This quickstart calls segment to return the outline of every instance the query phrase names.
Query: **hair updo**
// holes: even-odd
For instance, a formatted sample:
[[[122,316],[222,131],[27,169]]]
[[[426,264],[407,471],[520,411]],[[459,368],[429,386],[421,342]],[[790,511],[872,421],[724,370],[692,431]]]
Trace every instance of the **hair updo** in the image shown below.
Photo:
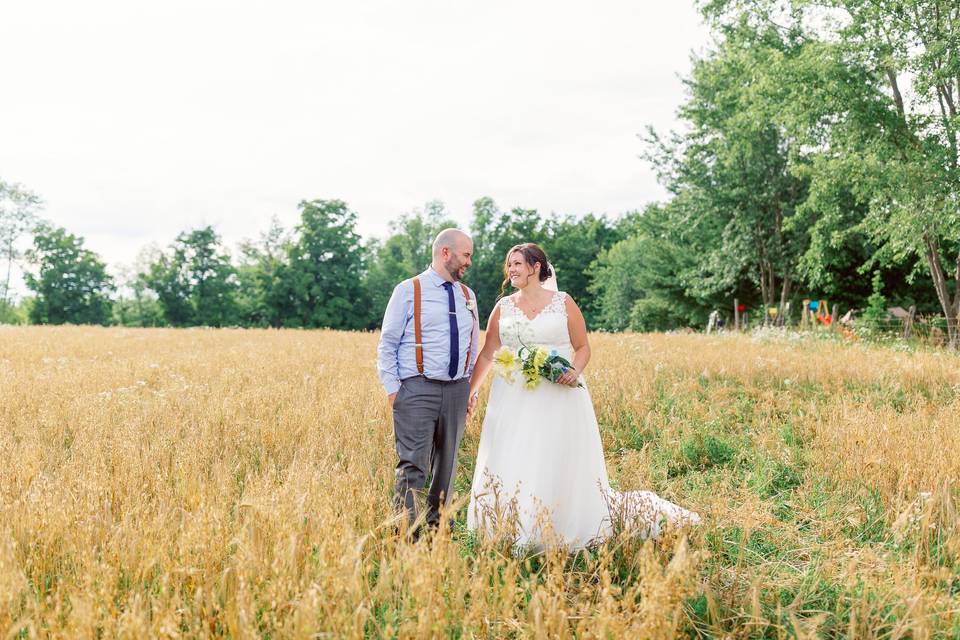
[[[523,256],[524,260],[531,268],[540,263],[539,280],[542,283],[552,276],[552,270],[550,267],[548,259],[543,249],[535,243],[528,243],[516,244],[508,250],[505,257],[503,270],[504,278],[500,292],[500,297],[503,296],[510,281],[509,276],[509,264],[510,256],[515,252],[519,252]]]

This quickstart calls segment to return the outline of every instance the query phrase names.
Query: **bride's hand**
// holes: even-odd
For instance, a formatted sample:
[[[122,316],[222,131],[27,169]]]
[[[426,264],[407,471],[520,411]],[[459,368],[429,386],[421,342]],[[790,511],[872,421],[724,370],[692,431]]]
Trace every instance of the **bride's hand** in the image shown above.
[[[565,370],[563,374],[557,379],[557,383],[569,386],[576,386],[578,382],[578,377],[579,373],[577,369],[571,366]]]
[[[472,416],[476,408],[479,392],[475,392],[470,395],[468,403],[467,412],[467,419],[469,420]]]

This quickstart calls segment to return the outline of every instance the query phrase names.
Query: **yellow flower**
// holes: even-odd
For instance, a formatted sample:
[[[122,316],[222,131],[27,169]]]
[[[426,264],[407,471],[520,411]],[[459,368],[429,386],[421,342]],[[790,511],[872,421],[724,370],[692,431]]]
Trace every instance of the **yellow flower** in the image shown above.
[[[534,367],[538,370],[544,365],[546,361],[548,356],[547,352],[543,349],[538,348],[535,352],[533,360]]]
[[[516,355],[507,347],[502,347],[494,353],[493,362],[495,372],[509,382],[513,383],[513,373],[519,369],[519,361]]]
[[[515,354],[509,348],[504,346],[495,352],[493,358],[495,363],[506,367],[515,368],[518,360]]]
[[[523,373],[525,381],[525,389],[535,389],[540,383],[541,377],[537,371],[530,368],[524,368]]]

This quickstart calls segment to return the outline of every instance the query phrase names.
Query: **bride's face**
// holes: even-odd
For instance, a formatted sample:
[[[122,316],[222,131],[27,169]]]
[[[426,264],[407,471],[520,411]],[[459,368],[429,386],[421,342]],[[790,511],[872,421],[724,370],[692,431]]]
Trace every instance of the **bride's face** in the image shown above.
[[[509,257],[507,263],[507,274],[510,280],[511,286],[517,289],[521,289],[525,287],[532,281],[538,281],[539,263],[533,266],[529,265],[521,252],[515,251]]]

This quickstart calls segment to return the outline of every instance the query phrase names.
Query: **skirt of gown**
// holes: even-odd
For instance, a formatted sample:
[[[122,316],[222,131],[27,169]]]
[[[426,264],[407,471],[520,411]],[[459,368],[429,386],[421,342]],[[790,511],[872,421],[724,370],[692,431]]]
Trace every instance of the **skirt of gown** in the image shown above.
[[[610,536],[615,520],[626,525],[643,537],[657,537],[665,523],[692,524],[699,522],[699,516],[647,491],[617,492],[610,489],[597,420],[587,388],[573,388],[543,381],[534,389],[526,389],[520,379],[512,383],[495,376],[481,433],[468,513],[468,529],[489,533],[507,530],[517,546],[539,548],[556,544],[577,549]]]

